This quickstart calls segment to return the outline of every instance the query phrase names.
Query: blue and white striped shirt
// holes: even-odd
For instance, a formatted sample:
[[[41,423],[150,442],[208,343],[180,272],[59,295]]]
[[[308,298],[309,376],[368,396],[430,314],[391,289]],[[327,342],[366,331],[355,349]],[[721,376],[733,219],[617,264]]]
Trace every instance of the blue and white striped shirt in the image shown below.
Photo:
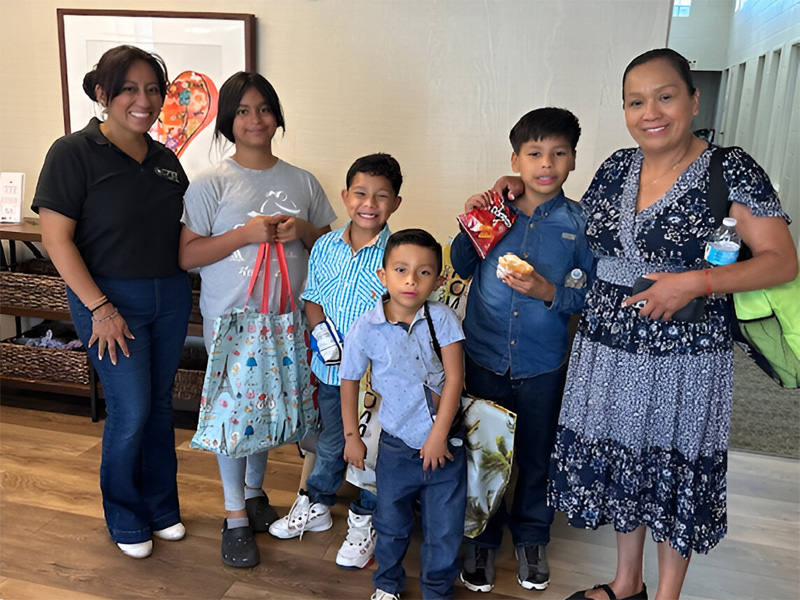
[[[344,337],[357,318],[373,307],[386,290],[377,276],[377,270],[381,268],[387,240],[391,233],[386,224],[372,244],[363,247],[354,254],[351,246],[342,238],[349,224],[343,228],[326,234],[318,239],[311,250],[307,283],[301,298],[321,306],[326,316],[332,320]],[[326,366],[315,352],[310,367],[319,380],[330,385],[341,385],[337,366]]]

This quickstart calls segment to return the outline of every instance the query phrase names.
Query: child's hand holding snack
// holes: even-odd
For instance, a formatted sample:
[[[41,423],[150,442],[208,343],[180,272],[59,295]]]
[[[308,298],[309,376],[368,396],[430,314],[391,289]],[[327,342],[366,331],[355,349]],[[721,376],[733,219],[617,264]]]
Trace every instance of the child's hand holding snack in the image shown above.
[[[516,272],[520,275],[526,275],[534,270],[530,264],[512,253],[508,253],[498,258],[497,276],[502,279],[503,275],[507,275],[512,272]]]
[[[456,218],[461,228],[468,237],[481,258],[484,259],[488,253],[510,229],[516,218],[516,213],[507,206],[501,196],[490,190],[482,194],[478,194],[470,197],[465,204],[467,211]]]
[[[499,258],[498,262],[497,273],[498,278],[517,292],[549,302],[554,299],[555,287],[547,280],[535,271],[531,265],[515,255],[509,253]]]
[[[486,209],[492,203],[492,192],[488,190],[481,193],[475,194],[469,197],[465,203],[464,209],[465,213],[477,208],[481,208]]]

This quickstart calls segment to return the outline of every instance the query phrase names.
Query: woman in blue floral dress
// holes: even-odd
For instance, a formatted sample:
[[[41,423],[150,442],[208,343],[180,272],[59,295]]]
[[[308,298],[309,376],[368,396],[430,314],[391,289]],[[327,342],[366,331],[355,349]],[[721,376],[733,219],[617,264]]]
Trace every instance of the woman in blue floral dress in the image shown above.
[[[571,525],[588,529],[611,523],[617,532],[618,566],[614,581],[575,594],[570,598],[648,598],[642,575],[643,547],[648,526],[658,547],[659,583],[656,598],[678,598],[692,551],[707,552],[726,534],[726,462],[732,392],[733,351],[730,324],[733,309],[728,298],[708,299],[700,322],[682,322],[670,317],[694,298],[767,287],[793,279],[798,263],[784,212],[766,174],[750,156],[738,149],[728,152],[722,168],[732,203],[729,214],[738,220],[737,230],[754,255],[751,260],[713,269],[703,269],[703,250],[717,225],[707,202],[710,157],[721,150],[691,135],[691,120],[698,110],[698,97],[686,59],[670,49],[653,50],[631,61],[622,80],[626,126],[639,147],[617,151],[602,164],[582,201],[587,223],[587,238],[598,260],[597,278],[590,289],[574,345],[551,466],[550,503],[567,514]],[[641,275],[656,281],[648,290],[632,296],[632,284]],[[646,300],[643,309],[632,305]]]

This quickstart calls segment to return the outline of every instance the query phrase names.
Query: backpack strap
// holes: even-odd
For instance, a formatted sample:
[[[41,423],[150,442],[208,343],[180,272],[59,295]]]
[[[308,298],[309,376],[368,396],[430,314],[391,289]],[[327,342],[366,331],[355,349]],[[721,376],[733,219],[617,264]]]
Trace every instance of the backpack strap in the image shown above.
[[[428,301],[426,301],[423,308],[426,321],[428,325],[434,350],[441,363],[442,361],[442,354],[441,349],[430,314]],[[448,434],[448,438],[453,438],[460,434],[463,430],[464,408],[460,401]]]
[[[424,305],[424,315],[428,325],[431,337],[432,344],[435,352],[440,361],[442,361],[442,355],[441,348],[436,335],[431,316],[430,317],[428,301],[426,301]]]
[[[737,147],[720,147],[712,153],[708,166],[709,180],[709,188],[707,196],[707,201],[717,226],[721,224],[723,219],[729,214],[732,203],[729,196],[729,189],[723,175],[723,163],[733,149],[741,149]],[[742,243],[737,261],[745,260],[753,256],[746,244]]]
[[[707,197],[707,201],[710,207],[717,226],[721,224],[723,219],[728,215],[730,208],[731,202],[729,198],[729,191],[723,175],[723,163],[728,153],[729,149],[720,147],[715,151],[713,151],[710,159],[708,168],[709,176],[709,189]]]

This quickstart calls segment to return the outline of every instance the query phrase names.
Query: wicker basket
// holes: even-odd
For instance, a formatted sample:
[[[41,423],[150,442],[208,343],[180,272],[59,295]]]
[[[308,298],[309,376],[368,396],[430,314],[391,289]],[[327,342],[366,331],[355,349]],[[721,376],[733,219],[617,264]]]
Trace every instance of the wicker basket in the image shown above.
[[[14,307],[35,310],[59,311],[68,312],[69,308],[66,295],[66,286],[64,282],[58,275],[50,261],[39,259],[34,259],[17,264],[15,272],[0,272],[0,305],[4,307]]]
[[[178,368],[174,382],[173,391],[173,399],[181,399],[199,402],[202,393],[205,371]]]
[[[207,356],[204,346],[200,344],[187,344],[183,350],[180,366],[177,372],[173,388],[173,399],[187,400],[199,403],[202,391],[207,360]]]
[[[84,385],[89,386],[89,362],[86,353],[81,350],[67,350],[52,348],[26,346],[3,341],[0,345],[0,369],[4,377],[28,380],[41,380],[49,382],[58,382]]]

